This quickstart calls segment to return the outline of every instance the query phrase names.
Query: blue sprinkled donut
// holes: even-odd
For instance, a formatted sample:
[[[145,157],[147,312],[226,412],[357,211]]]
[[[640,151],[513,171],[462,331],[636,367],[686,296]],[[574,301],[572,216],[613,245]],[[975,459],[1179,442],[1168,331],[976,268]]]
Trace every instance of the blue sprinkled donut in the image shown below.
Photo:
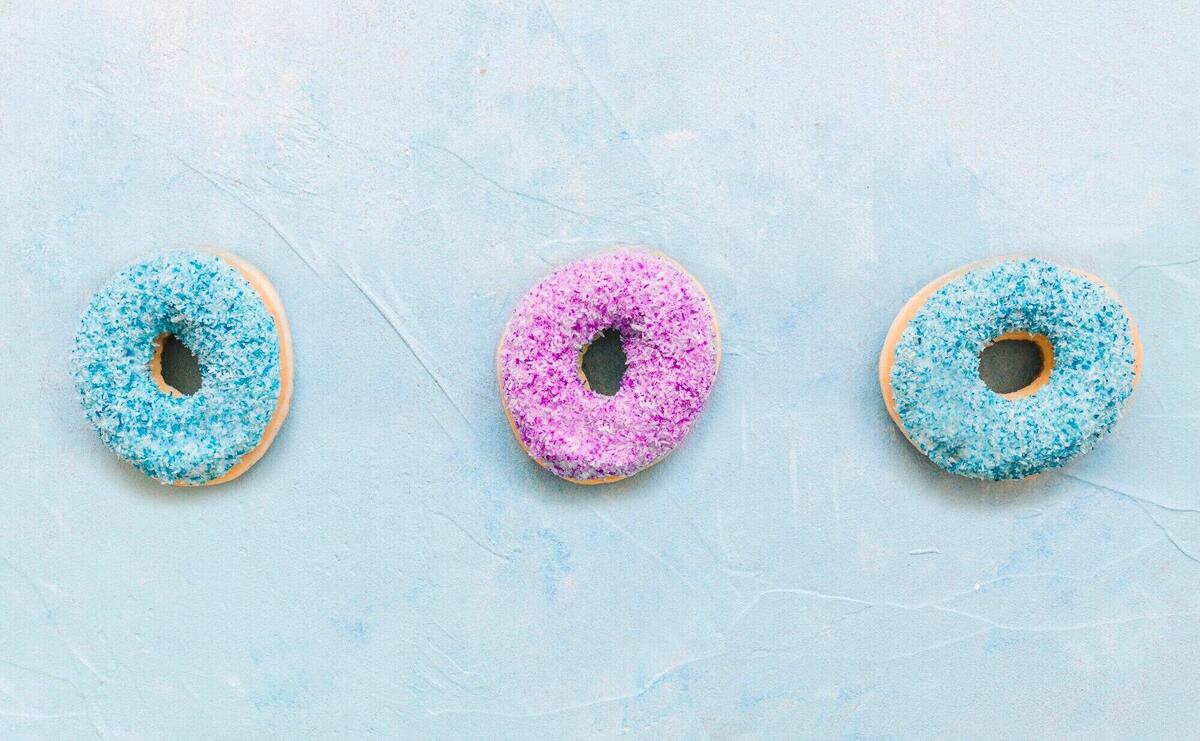
[[[1139,377],[1142,348],[1132,319],[1114,292],[1094,276],[1036,259],[1004,258],[970,265],[939,278],[915,295],[898,315],[889,332],[880,359],[880,383],[889,414],[912,444],[942,469],[968,477],[991,480],[1019,479],[1058,467],[1089,450],[1114,426]],[[1024,389],[1002,395],[990,389],[979,376],[980,353],[991,344],[1004,339],[1032,340],[1043,353],[1043,370],[1036,380]]]
[[[277,293],[260,271],[234,255],[187,249],[164,252],[123,269],[95,294],[82,317],[72,354],[72,372],[87,417],[105,443],[118,455],[155,480],[176,485],[208,485],[231,480],[250,468],[266,451],[286,416],[291,396],[292,358],[288,326]],[[161,355],[164,339],[172,334],[196,355],[201,375],[201,387],[192,395],[182,395],[161,378]]]

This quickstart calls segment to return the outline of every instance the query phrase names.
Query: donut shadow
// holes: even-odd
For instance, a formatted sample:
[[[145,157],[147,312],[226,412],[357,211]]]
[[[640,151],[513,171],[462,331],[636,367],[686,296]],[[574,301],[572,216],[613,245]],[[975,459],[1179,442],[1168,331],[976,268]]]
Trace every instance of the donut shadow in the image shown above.
[[[127,489],[133,491],[138,496],[158,501],[183,502],[204,502],[220,496],[229,496],[241,488],[240,484],[253,484],[255,475],[267,476],[269,472],[255,470],[273,465],[267,462],[270,456],[266,456],[245,472],[233,480],[211,485],[176,485],[162,482],[143,473],[128,462],[117,458],[104,448],[105,452],[112,458]]]
[[[127,489],[133,491],[139,496],[159,501],[206,500],[221,493],[222,486],[178,486],[161,482],[144,474],[127,461],[119,460],[116,463]]]
[[[903,436],[884,411],[879,417],[891,428],[890,433],[895,444],[907,449],[896,457],[900,481],[912,482],[912,489],[926,495],[931,495],[959,509],[1002,511],[1009,508],[1020,509],[1041,505],[1052,499],[1061,487],[1052,474],[1063,469],[1054,469],[1021,479],[996,481],[966,477],[943,470],[934,464]]]
[[[659,479],[671,476],[670,469],[675,458],[686,453],[678,448],[649,467],[616,481],[598,484],[580,484],[558,476],[533,459],[513,438],[512,444],[520,458],[518,462],[525,472],[518,475],[540,499],[560,504],[564,502],[577,502],[582,506],[616,498],[628,499],[644,496],[650,496],[664,484]],[[679,447],[686,445],[686,439]]]
[[[631,481],[639,477],[641,473],[609,483],[589,485],[576,483],[558,476],[539,463],[518,447],[517,453],[521,456],[520,467],[526,470],[520,476],[532,491],[536,491],[538,497],[559,503],[577,501],[583,503],[592,503],[614,493],[629,491]]]

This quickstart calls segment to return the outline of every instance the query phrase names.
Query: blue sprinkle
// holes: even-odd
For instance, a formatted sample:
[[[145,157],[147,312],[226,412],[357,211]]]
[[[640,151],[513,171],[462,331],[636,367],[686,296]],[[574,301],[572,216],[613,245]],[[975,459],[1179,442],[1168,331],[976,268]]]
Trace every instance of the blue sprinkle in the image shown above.
[[[258,444],[272,416],[280,391],[280,350],[275,322],[259,296],[238,270],[215,255],[191,250],[171,250],[125,268],[96,293],[82,318],[72,354],[72,372],[88,419],[111,450],[149,476],[167,483],[204,484],[222,476]],[[171,332],[197,356],[202,382],[199,391],[177,398],[159,390],[149,371],[157,337]]]
[[[1134,387],[1135,348],[1129,319],[1122,305],[1103,287],[1075,273],[1037,259],[1007,261],[968,272],[936,291],[910,321],[897,346],[891,380],[898,415],[911,441],[938,466],[956,474],[990,480],[1018,479],[1060,466],[1091,449],[1116,422]],[[1045,335],[1054,347],[1054,366],[1047,385],[1029,397],[1008,399],[990,390],[978,375],[979,353],[997,337],[1013,330]]]

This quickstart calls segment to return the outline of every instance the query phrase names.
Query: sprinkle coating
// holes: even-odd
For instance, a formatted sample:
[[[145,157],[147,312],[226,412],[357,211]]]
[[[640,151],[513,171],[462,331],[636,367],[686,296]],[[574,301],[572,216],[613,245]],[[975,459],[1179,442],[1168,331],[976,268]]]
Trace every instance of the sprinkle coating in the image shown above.
[[[555,474],[584,484],[631,475],[658,461],[682,441],[702,409],[714,382],[719,361],[719,342],[715,317],[704,291],[694,279],[668,258],[640,251],[617,251],[579,260],[552,272],[522,298],[508,323],[497,355],[501,394],[516,434],[531,456]],[[616,328],[621,334],[627,366],[619,391],[612,397],[589,390],[579,371],[580,354],[602,331]]]
[[[255,447],[267,428],[280,394],[280,347],[275,322],[260,296],[237,269],[214,254],[192,250],[171,250],[129,266],[116,275],[95,294],[81,320],[72,355],[72,371],[85,413],[103,441],[117,454],[148,475],[165,483],[203,484],[219,478]],[[159,389],[149,371],[157,337],[171,332],[197,356],[202,384],[193,395],[174,397]]]
[[[936,290],[910,320],[897,345],[890,379],[898,415],[910,440],[938,466],[959,475],[992,480],[1017,479],[1055,468],[1090,450],[1115,424],[1135,385],[1137,354],[1133,328],[1124,307],[1105,287],[1079,274],[1038,259],[1008,260],[969,271]],[[1044,335],[1054,348],[1054,366],[1046,386],[1028,397],[1008,399],[990,390],[978,374],[979,353],[998,336],[1021,331]]]

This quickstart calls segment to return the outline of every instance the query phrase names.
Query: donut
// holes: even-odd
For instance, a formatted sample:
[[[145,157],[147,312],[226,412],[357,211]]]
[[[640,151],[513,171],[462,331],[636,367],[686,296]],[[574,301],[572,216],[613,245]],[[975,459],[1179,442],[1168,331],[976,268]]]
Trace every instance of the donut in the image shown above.
[[[528,455],[555,475],[577,484],[603,484],[629,477],[661,460],[683,440],[699,415],[713,387],[720,360],[719,330],[713,307],[701,285],[673,260],[657,253],[625,248],[575,261],[550,273],[521,299],[504,329],[497,351],[497,371],[501,401],[515,438]],[[617,393],[609,397],[590,388],[582,370],[582,354],[602,332],[615,329],[621,336],[627,366]]]
[[[968,265],[934,280],[911,298],[897,315],[885,339],[879,362],[880,387],[889,415],[908,440],[940,468],[959,475],[988,480],[1019,479],[1053,469],[1092,449],[1117,421],[1139,378],[1143,351],[1133,319],[1113,290],[1093,275],[1033,258],[1005,257]],[[1032,341],[1042,354],[1042,372],[1026,387],[1003,395],[992,390],[979,376],[980,354],[992,343],[1011,339]]]
[[[184,486],[216,485],[237,478],[263,457],[286,417],[292,393],[293,357],[288,325],[278,293],[258,269],[233,254],[184,249],[167,251],[131,265],[110,279],[92,298],[81,319],[72,354],[72,372],[85,414],[102,439],[117,455],[159,482]],[[161,377],[161,356],[166,338],[172,334],[196,355],[202,385],[194,394],[183,395]]]

